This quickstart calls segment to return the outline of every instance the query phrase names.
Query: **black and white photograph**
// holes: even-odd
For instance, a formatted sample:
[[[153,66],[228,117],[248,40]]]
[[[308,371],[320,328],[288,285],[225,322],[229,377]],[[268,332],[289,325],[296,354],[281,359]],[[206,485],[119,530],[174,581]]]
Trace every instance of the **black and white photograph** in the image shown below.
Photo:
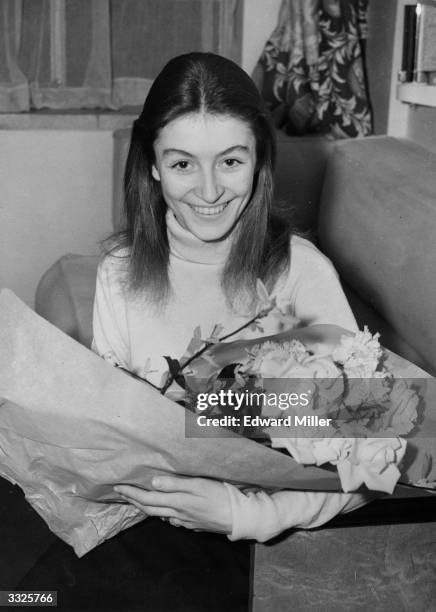
[[[436,612],[436,0],[0,0],[0,611],[24,608],[117,612]]]

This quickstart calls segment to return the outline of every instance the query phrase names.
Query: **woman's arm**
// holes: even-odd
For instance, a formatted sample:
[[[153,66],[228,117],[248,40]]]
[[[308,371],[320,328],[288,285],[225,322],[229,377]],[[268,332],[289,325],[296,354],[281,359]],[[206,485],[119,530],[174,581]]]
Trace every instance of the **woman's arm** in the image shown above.
[[[314,528],[324,524],[340,513],[345,513],[357,508],[374,499],[374,494],[354,494],[331,492],[313,492],[285,490],[270,494],[263,491],[245,493],[230,484],[225,483],[231,501],[232,517],[232,531],[229,535],[229,539],[233,540],[244,539],[254,539],[261,542],[267,541],[289,528]]]
[[[175,476],[161,476],[153,480],[153,491],[147,491],[130,485],[118,485],[116,491],[122,494],[125,500],[135,505],[148,515],[161,517],[168,520],[171,524],[191,529],[211,531],[226,534],[231,540],[252,539],[263,542],[268,540],[289,528],[311,528],[319,526],[327,522],[339,513],[349,511],[361,506],[375,497],[370,494],[356,494],[311,492],[283,490],[270,494],[263,491],[245,493],[232,485],[202,478],[187,478]]]
[[[112,360],[119,365],[128,368],[129,356],[127,326],[126,322],[125,305],[122,288],[120,286],[117,271],[116,257],[107,256],[99,263],[96,281],[96,287],[93,310],[93,336],[92,349],[99,355]]]
[[[357,331],[358,327],[355,318],[345,295],[337,272],[331,261],[310,242],[301,238],[294,236],[291,242],[291,265],[288,277],[280,291],[278,297],[285,302],[289,300],[294,316],[300,320],[303,326],[322,324],[330,324],[340,326],[351,331]]]
[[[308,349],[314,352],[330,352],[339,344],[341,337],[351,335],[354,333],[338,325],[322,324],[316,324],[310,326],[289,330],[272,335],[248,340],[237,340],[233,342],[226,342],[215,344],[208,349],[209,354],[213,357],[215,362],[223,367],[231,363],[238,363],[247,357],[247,349],[253,346],[269,341],[281,342],[293,340],[293,339],[301,341]]]

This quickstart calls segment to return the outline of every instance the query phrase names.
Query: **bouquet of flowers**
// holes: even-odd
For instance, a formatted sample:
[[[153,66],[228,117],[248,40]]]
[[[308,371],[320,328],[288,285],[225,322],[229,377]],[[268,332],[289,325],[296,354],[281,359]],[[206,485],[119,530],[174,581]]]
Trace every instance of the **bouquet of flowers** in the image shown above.
[[[348,492],[356,490],[364,483],[368,489],[391,493],[401,475],[399,467],[406,450],[405,436],[413,431],[418,423],[419,387],[414,380],[396,377],[395,367],[389,357],[389,352],[380,345],[378,333],[371,334],[367,327],[355,334],[342,330],[336,343],[311,350],[299,339],[273,341],[265,337],[238,343],[238,357],[233,344],[222,344],[246,328],[264,334],[263,320],[270,317],[281,320],[283,327],[295,330],[299,323],[271,299],[262,283],[258,281],[257,290],[261,308],[253,318],[236,330],[223,336],[221,324],[215,324],[211,335],[203,340],[198,326],[185,354],[180,360],[166,356],[169,368],[167,377],[159,391],[196,413],[213,428],[224,426],[245,436],[257,438],[276,449],[286,449],[295,461],[303,465],[334,466],[340,479],[342,490]],[[432,455],[427,454],[420,480],[415,485],[436,488],[436,482],[428,480],[432,465]]]

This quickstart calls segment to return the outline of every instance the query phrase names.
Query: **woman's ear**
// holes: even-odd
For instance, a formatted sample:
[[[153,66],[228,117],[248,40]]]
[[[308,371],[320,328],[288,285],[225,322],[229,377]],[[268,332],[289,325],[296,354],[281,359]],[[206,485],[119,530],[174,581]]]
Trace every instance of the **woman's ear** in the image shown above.
[[[152,167],[152,176],[155,180],[160,181],[160,175],[157,169],[155,164],[153,164]]]

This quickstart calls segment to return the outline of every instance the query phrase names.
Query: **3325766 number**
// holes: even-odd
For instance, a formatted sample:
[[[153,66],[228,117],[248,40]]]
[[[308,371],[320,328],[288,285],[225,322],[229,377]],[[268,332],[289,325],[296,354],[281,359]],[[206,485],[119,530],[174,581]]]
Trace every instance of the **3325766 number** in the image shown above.
[[[0,591],[0,606],[36,606],[57,606],[57,591]]]

